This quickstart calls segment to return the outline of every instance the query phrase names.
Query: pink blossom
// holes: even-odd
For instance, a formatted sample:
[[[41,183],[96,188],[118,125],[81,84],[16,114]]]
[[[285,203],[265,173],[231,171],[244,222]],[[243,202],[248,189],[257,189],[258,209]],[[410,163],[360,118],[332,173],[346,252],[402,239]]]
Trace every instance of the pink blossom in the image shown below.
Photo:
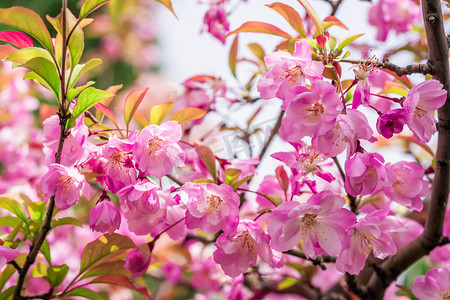
[[[353,155],[357,149],[357,144],[359,139],[369,140],[370,142],[377,141],[373,136],[373,132],[368,123],[368,121],[364,114],[355,109],[347,109],[346,114],[341,114],[338,116],[334,125],[329,131],[322,135],[317,135],[312,138],[312,147],[318,151],[329,157],[334,157],[341,153],[347,148],[347,158]]]
[[[371,213],[358,221],[349,231],[351,235],[351,240],[350,247],[346,249],[337,257],[336,266],[337,270],[341,272],[347,272],[351,274],[358,274],[364,267],[365,262],[369,254],[373,251],[374,256],[378,258],[383,259],[388,256],[393,255],[397,252],[397,248],[392,238],[384,232],[381,222],[389,212],[388,210],[379,210]]]
[[[92,209],[89,216],[89,225],[91,230],[106,233],[112,234],[115,230],[119,229],[121,221],[121,216],[119,211],[115,205],[109,200],[103,200],[95,205]]]
[[[5,246],[0,246],[0,269],[2,269],[6,264],[7,263],[17,258],[19,254],[20,254],[19,249],[13,249],[9,247]]]
[[[381,135],[388,139],[392,137],[394,133],[398,133],[402,132],[404,126],[407,122],[407,113],[405,109],[394,109],[383,114],[378,117],[377,121],[377,125],[376,123],[377,130]]]
[[[254,221],[242,220],[234,231],[227,231],[220,235],[214,244],[217,248],[213,255],[216,263],[220,264],[224,272],[228,275],[234,278],[247,271],[248,268],[255,265],[257,260],[257,256],[270,265],[277,267],[281,267],[283,262],[279,260],[275,259],[273,251],[269,245],[270,238]]]
[[[285,94],[288,89],[298,86],[305,86],[308,80],[313,81],[321,79],[324,68],[323,64],[317,61],[313,61],[309,44],[305,41],[298,41],[295,45],[295,50],[292,56],[289,52],[279,51],[268,54],[264,59],[265,63],[271,69],[262,75],[257,84],[258,91],[263,99],[270,99],[276,97],[284,99],[286,95]]]
[[[205,232],[213,234],[221,230],[226,231],[230,231],[237,227],[239,219],[238,215],[240,202],[239,197],[230,186],[223,184],[219,186],[208,183],[191,183],[189,182],[181,187],[181,191],[185,193],[181,196],[185,203],[187,208],[186,215],[186,224],[188,229],[199,228]]]
[[[181,126],[175,121],[169,121],[159,125],[149,125],[142,129],[140,133],[136,144],[133,149],[133,158],[137,161],[139,170],[149,175],[152,175],[159,178],[172,172],[174,165],[178,167],[184,166],[185,153],[183,151],[177,143],[180,141],[182,134]]]
[[[443,89],[443,85],[437,80],[427,80],[413,87],[408,93],[403,103],[403,106],[407,113],[407,124],[413,133],[414,138],[418,141],[424,143],[428,142],[431,138],[432,134],[436,131],[436,121],[432,112],[443,106],[446,100],[447,91]]]
[[[323,135],[333,127],[339,114],[341,113],[343,106],[334,86],[327,82],[323,81],[314,81],[311,86],[311,90],[301,93],[290,101],[286,109],[286,115],[282,122],[280,130],[280,134],[282,138],[289,142],[299,143],[300,139],[307,136]]]
[[[191,270],[193,274],[191,281],[192,286],[196,288],[196,289],[212,291],[218,291],[220,287],[219,282],[217,276],[218,271],[217,264],[210,258],[203,260],[194,260],[191,264]]]
[[[450,296],[450,263],[439,268],[429,270],[425,276],[419,276],[416,280],[412,287],[412,291],[416,297],[420,299],[429,300],[435,300],[448,299]]]
[[[182,267],[177,264],[170,261],[167,262],[167,263],[163,265],[162,270],[163,273],[166,280],[171,283],[175,284],[180,281],[183,271]]]
[[[260,185],[258,189],[258,193],[255,200],[258,204],[258,210],[270,208],[270,209],[276,207],[277,205],[276,201],[270,200],[267,197],[272,197],[271,199],[275,198],[280,199],[280,203],[287,201],[286,196],[278,181],[276,177],[272,175],[267,175],[269,176],[265,176],[263,181]],[[267,195],[265,198],[262,194]],[[288,198],[290,200],[290,192]]]
[[[379,0],[369,11],[369,23],[374,26],[376,26],[378,30],[376,39],[380,41],[385,41],[390,30],[394,30],[397,34],[399,33],[406,32],[410,30],[414,21],[420,20],[421,14],[420,6],[414,1],[410,0]]]
[[[224,44],[226,36],[229,31],[229,23],[227,19],[227,14],[225,10],[224,5],[220,4],[221,5],[212,5],[205,15],[203,21],[204,25],[203,26],[202,31],[207,31]]]
[[[55,203],[58,208],[62,209],[66,209],[75,204],[83,193],[87,199],[90,199],[90,187],[81,173],[75,167],[68,167],[58,164],[51,164],[48,173],[43,176],[41,180],[41,190],[45,193],[45,197],[55,196]]]
[[[133,183],[136,181],[138,174],[132,156],[128,153],[132,150],[137,138],[136,133],[131,133],[128,138],[122,140],[118,138],[110,135],[108,143],[102,147],[99,154],[101,155],[102,167],[106,175],[106,184],[109,189],[110,190],[115,193],[125,186]]]
[[[124,267],[128,269],[132,272],[131,277],[131,278],[135,278],[140,276],[144,274],[147,270],[150,264],[151,260],[151,256],[148,255],[139,249],[133,249],[128,255],[125,261]]]
[[[363,195],[367,195],[373,192],[378,184],[382,186],[388,186],[393,184],[395,180],[395,174],[388,168],[383,165],[384,161],[383,157],[379,153],[357,152],[356,154],[345,162],[345,169],[346,177],[344,185],[346,192],[352,196]]]
[[[317,255],[327,253],[331,255],[337,255],[343,250],[348,248],[349,244],[349,237],[345,231],[354,224],[356,219],[354,214],[346,209],[342,208],[345,204],[345,200],[341,197],[329,191],[324,191],[310,197],[306,204],[302,204],[296,201],[290,201],[282,204],[272,211],[268,226],[268,232],[271,237],[271,244],[274,249],[280,251],[286,251],[292,249],[298,244],[301,249],[307,258],[313,258]]]
[[[75,126],[70,129],[70,134],[65,140],[61,157],[61,164],[67,166],[74,166],[81,162],[82,160],[87,158],[87,149],[88,145],[87,138],[89,134],[89,129],[84,123],[84,117],[80,117],[75,120]],[[60,129],[59,118],[56,114],[43,121],[43,129],[44,133],[43,142],[44,147],[43,151],[46,157],[46,162],[50,164],[55,162],[55,154],[58,149],[60,134]]]
[[[357,109],[361,105],[368,107],[370,99],[370,86],[368,78],[369,78],[373,69],[373,64],[372,66],[370,59],[369,62],[365,64],[360,64],[358,70],[352,69],[355,74],[355,80],[358,80],[355,90],[352,103],[352,108]]]
[[[385,166],[395,173],[396,178],[394,184],[387,186],[383,186],[383,191],[391,200],[401,204],[410,209],[421,211],[423,206],[421,198],[427,195],[429,192],[428,182],[423,179],[424,173],[423,167],[414,162],[409,162],[401,161],[391,165],[390,162]]]
[[[116,193],[122,206],[126,206],[129,210],[138,211],[142,213],[153,213],[157,211],[160,207],[159,202],[159,197],[157,191],[161,190],[160,189],[159,185],[151,179],[147,179],[139,180],[131,184],[124,187]]]

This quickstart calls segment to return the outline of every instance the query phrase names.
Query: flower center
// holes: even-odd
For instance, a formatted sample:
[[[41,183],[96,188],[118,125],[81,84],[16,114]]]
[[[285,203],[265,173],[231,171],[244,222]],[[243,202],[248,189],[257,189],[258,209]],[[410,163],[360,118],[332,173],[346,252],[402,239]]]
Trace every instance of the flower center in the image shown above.
[[[149,152],[149,156],[150,154],[153,158],[157,152],[161,150],[164,150],[164,146],[163,145],[164,141],[161,139],[157,137],[155,138],[151,138],[147,143],[147,149]]]
[[[311,115],[318,116],[320,116],[323,112],[324,114],[324,109],[323,105],[319,102],[315,102],[317,103],[311,104],[306,108],[306,112],[307,111],[311,112]]]
[[[308,229],[312,228],[316,223],[317,225],[317,221],[316,219],[317,215],[313,214],[305,214],[302,220],[302,221],[304,225],[305,229]]]
[[[295,83],[297,81],[298,77],[303,76],[303,73],[300,65],[296,65],[290,67],[285,70],[285,75],[284,73],[280,80],[287,80]]]
[[[218,196],[214,195],[210,195],[203,199],[206,203],[207,204],[203,211],[203,212],[208,213],[217,213],[220,209],[221,206],[224,201]]]
[[[241,244],[239,251],[242,253],[246,253],[251,252],[254,254],[256,254],[256,252],[254,244],[255,242],[253,238],[248,231],[246,231],[236,237],[232,242]]]
[[[73,182],[72,177],[68,176],[69,175],[64,175],[58,179],[58,185],[62,187],[64,192],[66,192],[70,189],[69,188],[73,186]]]

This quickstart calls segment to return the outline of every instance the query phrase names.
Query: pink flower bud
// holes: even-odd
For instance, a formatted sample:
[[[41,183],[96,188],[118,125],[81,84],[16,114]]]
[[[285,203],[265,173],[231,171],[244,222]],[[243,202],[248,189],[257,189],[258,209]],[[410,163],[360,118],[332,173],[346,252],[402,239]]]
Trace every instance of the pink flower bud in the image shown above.
[[[116,230],[119,228],[121,221],[121,216],[119,211],[115,205],[110,201],[106,200],[98,203],[93,207],[90,213],[89,220],[89,225],[91,230],[106,233],[112,234]]]
[[[131,277],[131,278],[135,278],[140,276],[144,274],[147,270],[150,264],[151,260],[151,256],[150,256],[143,252],[139,249],[133,249],[128,255],[125,262],[124,266],[132,272]]]

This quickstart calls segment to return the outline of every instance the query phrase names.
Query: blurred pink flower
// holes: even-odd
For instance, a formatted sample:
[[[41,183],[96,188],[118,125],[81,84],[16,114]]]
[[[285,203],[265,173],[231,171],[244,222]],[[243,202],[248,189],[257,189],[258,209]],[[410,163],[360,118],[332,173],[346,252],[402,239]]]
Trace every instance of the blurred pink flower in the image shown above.
[[[223,4],[219,4],[217,5],[211,5],[210,9],[206,13],[203,20],[204,26],[203,24],[202,32],[207,31],[216,38],[224,44],[226,36],[229,31],[229,23],[227,19],[227,14],[225,8]]]
[[[121,216],[119,211],[117,207],[109,200],[105,199],[94,206],[91,211],[89,217],[89,225],[91,230],[100,232],[105,233],[112,234],[115,230],[119,229],[121,221]]]
[[[0,246],[0,269],[2,269],[6,264],[7,263],[17,258],[20,252],[19,253],[19,249],[13,249],[9,247],[5,246]]]
[[[133,249],[128,255],[125,261],[125,262],[124,266],[132,272],[131,277],[131,278],[135,278],[140,276],[144,274],[147,270],[151,262],[151,256],[148,255],[139,249]]]
[[[419,276],[416,280],[412,287],[412,291],[416,297],[420,299],[433,300],[437,300],[448,299],[450,296],[450,263],[439,268],[429,270],[425,276]]]

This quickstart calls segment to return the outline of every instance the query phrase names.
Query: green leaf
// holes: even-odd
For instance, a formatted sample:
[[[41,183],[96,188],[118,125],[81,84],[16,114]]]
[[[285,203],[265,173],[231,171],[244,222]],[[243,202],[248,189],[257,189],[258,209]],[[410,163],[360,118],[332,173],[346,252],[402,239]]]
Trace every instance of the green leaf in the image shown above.
[[[112,94],[108,92],[90,87],[81,92],[78,98],[77,103],[74,109],[73,115],[74,119],[78,118],[78,117],[93,106],[99,102],[104,99],[112,96]]]
[[[224,183],[228,185],[232,186],[234,182],[238,179],[242,172],[241,170],[237,169],[226,169],[225,172],[225,179]]]
[[[37,74],[45,83],[47,83],[51,90],[58,99],[60,99],[60,80],[55,65],[49,60],[43,57],[37,57],[30,60],[21,66],[30,70]]]
[[[82,273],[106,257],[118,251],[133,248],[137,248],[133,242],[130,238],[115,233],[111,235],[105,235],[101,236],[97,239],[86,246],[83,251],[81,260],[80,273]]]
[[[236,64],[237,60],[238,46],[239,42],[238,39],[239,35],[236,35],[236,36],[230,49],[229,56],[229,64],[231,72],[232,73],[235,78],[236,76]]]
[[[74,225],[80,227],[82,226],[81,222],[78,220],[72,217],[63,217],[65,218],[51,220],[53,221],[51,223],[51,228],[55,228],[59,226],[66,225]]]
[[[118,260],[116,261],[108,262],[100,264],[88,270],[80,279],[83,279],[91,277],[106,275],[123,275],[127,277],[128,277],[132,274],[131,273],[128,269],[124,267],[125,261],[123,260]]]
[[[174,105],[174,104],[175,103],[171,102],[169,103],[158,105],[156,105],[151,108],[150,115],[150,119],[149,123],[152,124],[160,125],[164,119],[170,112]]]
[[[32,271],[32,276],[35,277],[43,277],[47,275],[47,265],[43,262],[38,262],[34,267]]]
[[[30,79],[37,83],[38,83],[44,87],[45,88],[49,90],[51,90],[51,88],[45,80],[44,80],[38,75],[34,72],[29,72],[22,78],[25,80]]]
[[[108,298],[103,297],[104,293],[100,292],[95,292],[89,289],[83,287],[79,287],[74,289],[66,296],[78,296],[86,298],[92,300],[104,300]]]
[[[338,49],[338,53],[340,53],[344,47],[348,45],[358,38],[365,34],[357,34],[359,35],[354,35],[346,38],[340,41],[340,42],[337,48]]]
[[[181,125],[186,123],[192,121],[202,118],[206,113],[204,110],[197,108],[188,107],[174,113],[169,120],[177,121]]]
[[[148,88],[144,88],[146,89],[136,90],[131,92],[127,97],[125,101],[124,108],[124,117],[127,128],[137,109],[141,103],[144,97],[148,90]]]
[[[22,7],[15,6],[13,7],[0,9],[0,23],[2,23],[14,27],[23,31],[31,35],[38,41],[51,53],[53,52],[53,46],[51,37],[49,32],[40,16],[35,12],[29,9]]]
[[[82,5],[79,16],[80,19],[85,17],[103,5],[109,2],[111,0],[85,0]]]
[[[38,222],[43,220],[45,216],[46,210],[46,204],[43,202],[34,202],[27,206],[28,213],[30,217],[33,222]]]
[[[11,216],[7,216],[0,218],[0,226],[16,227],[20,222],[22,222],[20,218]]]
[[[50,266],[52,263],[51,258],[50,247],[47,240],[45,239],[40,249],[40,250],[42,254],[49,264]]]
[[[76,66],[80,59],[82,55],[84,48],[84,34],[82,29],[81,24],[78,24],[71,35],[67,45],[69,50],[71,66]],[[63,24],[62,26],[63,19],[63,15],[61,12],[57,17],[53,18],[47,16],[47,19],[53,26],[61,36],[59,37],[62,38],[62,32]],[[77,23],[78,19],[73,15],[68,8],[66,11],[66,18],[67,22],[66,31],[67,37]]]
[[[305,9],[308,15],[310,16],[314,23],[319,33],[320,34],[324,34],[324,30],[322,26],[322,22],[321,22],[320,18],[317,13],[310,4],[307,0],[297,0]]]
[[[70,89],[74,87],[82,75],[83,75],[91,69],[97,66],[103,62],[99,59],[91,59],[85,64],[80,64],[75,66],[73,70],[72,76],[70,81],[69,88]]]
[[[8,56],[5,60],[8,61],[12,61],[20,64],[24,64],[30,60],[34,58],[39,57],[45,58],[49,60],[51,60],[51,58],[48,53],[44,50],[40,48],[33,47],[31,48],[26,48],[17,51]]]
[[[67,101],[70,102],[79,95],[82,91],[95,83],[94,81],[89,81],[89,82],[82,86],[77,87],[69,90],[67,93]]]
[[[51,287],[56,287],[60,285],[64,280],[67,275],[69,270],[68,266],[64,264],[65,265],[56,265],[50,266],[47,270],[47,275],[43,277],[50,283]]]
[[[7,300],[12,299],[12,297],[15,291],[16,286],[11,286],[13,287],[10,287],[4,291],[0,293],[0,300]]]
[[[280,290],[286,289],[294,285],[298,282],[298,279],[291,278],[287,278],[285,279],[279,283],[277,289]]]
[[[214,183],[215,182],[217,181],[216,174],[216,166],[215,157],[211,149],[206,145],[202,143],[198,142],[196,142],[194,146],[199,158],[207,168],[214,179]]]
[[[235,192],[242,184],[243,184],[251,179],[252,179],[253,175],[249,175],[251,176],[248,176],[241,180],[233,184],[233,188]]]
[[[17,271],[12,265],[8,264],[3,270],[1,273],[0,280],[0,291],[1,291],[6,283],[11,277],[13,274],[17,272]],[[18,265],[21,266],[23,265],[26,259],[27,254],[20,254],[15,260]],[[4,292],[3,291],[0,295],[3,295]]]
[[[244,32],[263,33],[275,35],[280,36],[287,39],[293,39],[293,37],[284,31],[275,26],[268,23],[260,22],[246,22],[237,29],[227,34],[227,37],[233,34]]]
[[[265,65],[264,58],[266,55],[264,50],[259,44],[255,43],[252,43],[248,45],[248,47],[259,60],[262,64],[263,65]]]
[[[16,200],[9,198],[5,197],[5,195],[0,196],[0,208],[3,208],[9,211],[14,214],[18,217],[24,222],[26,223],[27,222],[27,218],[24,211],[22,207]]]
[[[172,6],[171,0],[155,0],[158,2],[162,4],[171,11],[174,16],[178,19],[177,15],[176,15]]]
[[[147,288],[143,286],[140,286],[135,284],[128,278],[124,276],[120,275],[112,275],[108,276],[102,276],[98,277],[92,281],[90,282],[93,283],[102,283],[116,285],[128,288],[137,292],[144,296],[146,300],[151,300],[152,298],[148,292]]]
[[[286,19],[294,30],[302,37],[304,38],[306,37],[306,33],[301,16],[299,15],[297,11],[290,6],[279,2],[278,2],[266,5],[267,6],[273,9]]]
[[[381,94],[390,94],[390,93],[399,95],[405,97],[407,96],[408,92],[407,90],[401,87],[397,87],[393,86],[378,93]]]

